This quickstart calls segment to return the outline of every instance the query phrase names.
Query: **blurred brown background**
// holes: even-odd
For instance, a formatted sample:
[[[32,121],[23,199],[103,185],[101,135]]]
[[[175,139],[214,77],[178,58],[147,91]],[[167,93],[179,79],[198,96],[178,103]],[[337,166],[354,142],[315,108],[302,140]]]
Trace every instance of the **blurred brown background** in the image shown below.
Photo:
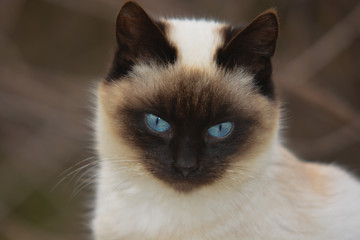
[[[88,239],[87,218],[92,199],[92,186],[86,167],[82,168],[95,155],[91,149],[92,143],[90,122],[91,118],[91,91],[96,81],[106,74],[115,44],[114,31],[114,21],[117,11],[124,1],[106,0],[0,0],[0,240],[27,240]],[[138,1],[154,16],[169,16],[210,17],[235,23],[245,23],[269,7],[277,7],[280,16],[281,30],[277,52],[274,58],[274,79],[284,101],[286,127],[284,133],[288,146],[300,156],[308,160],[332,162],[345,167],[355,174],[360,174],[360,123],[359,118],[360,96],[360,2],[355,0],[323,0],[319,1],[305,0],[292,1],[286,0],[271,1],[261,0],[198,0],[192,1],[158,0],[148,1]]]

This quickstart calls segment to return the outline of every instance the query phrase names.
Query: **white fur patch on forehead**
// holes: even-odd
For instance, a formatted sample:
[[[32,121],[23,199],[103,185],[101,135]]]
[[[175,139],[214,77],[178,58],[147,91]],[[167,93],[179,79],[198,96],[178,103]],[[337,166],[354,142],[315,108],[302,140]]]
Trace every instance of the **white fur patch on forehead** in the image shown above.
[[[167,19],[168,27],[166,34],[168,39],[178,50],[178,62],[182,65],[190,67],[202,67],[213,66],[214,62],[214,56],[217,50],[223,43],[223,37],[220,32],[221,29],[225,24],[213,21],[189,19]]]

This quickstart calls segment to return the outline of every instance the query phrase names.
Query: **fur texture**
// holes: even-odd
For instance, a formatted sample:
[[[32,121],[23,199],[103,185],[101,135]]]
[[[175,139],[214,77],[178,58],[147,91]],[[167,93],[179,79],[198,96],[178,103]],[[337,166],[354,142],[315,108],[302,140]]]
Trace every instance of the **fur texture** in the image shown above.
[[[108,77],[99,84],[95,127],[96,131],[97,149],[101,162],[98,179],[96,206],[93,223],[94,236],[96,240],[147,239],[332,239],[352,240],[360,239],[360,184],[351,176],[336,166],[302,162],[281,146],[279,134],[279,103],[272,85],[270,59],[274,52],[278,30],[276,13],[272,10],[263,13],[247,26],[235,27],[213,21],[168,19],[154,21],[135,3],[127,2],[119,12],[117,27],[118,48]],[[172,127],[171,131],[161,134],[150,132],[146,125],[144,117],[145,113],[153,113],[168,121]],[[207,128],[225,121],[232,121],[234,126],[229,136],[223,139],[214,139],[205,134]],[[180,175],[174,165],[184,161],[197,167],[187,176]]]

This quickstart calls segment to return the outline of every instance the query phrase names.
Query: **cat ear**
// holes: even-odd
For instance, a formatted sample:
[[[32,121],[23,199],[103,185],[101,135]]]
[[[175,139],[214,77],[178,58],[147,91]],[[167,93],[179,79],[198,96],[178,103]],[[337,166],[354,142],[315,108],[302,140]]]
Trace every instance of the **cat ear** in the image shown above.
[[[174,47],[172,47],[164,35],[165,25],[160,22],[157,23],[153,21],[141,7],[136,2],[129,1],[123,5],[118,14],[116,22],[116,36],[118,47],[114,60],[112,68],[108,77],[108,80],[113,80],[127,74],[131,69],[133,65],[141,61],[147,62],[154,61],[161,64],[173,63],[176,58],[176,51]]]
[[[258,57],[269,57],[273,56],[276,46],[276,42],[278,34],[278,25],[279,27],[276,11],[271,9],[264,12],[257,17],[247,26],[238,30],[230,28],[226,28],[224,33],[225,37],[225,46],[219,50],[218,57],[217,61],[223,64],[228,64],[232,61],[236,61],[232,64],[236,64],[237,57],[238,58],[242,59],[241,55],[248,54],[255,55]]]
[[[254,19],[250,24],[243,28],[237,29],[229,27],[224,29],[225,46],[219,49],[217,54],[216,59],[218,65],[227,69],[233,69],[236,67],[244,67],[246,71],[250,72],[254,74],[254,82],[261,93],[267,96],[272,96],[273,92],[273,86],[271,78],[272,69],[270,59],[273,55],[276,47],[276,42],[278,35],[279,24],[277,15],[275,9],[271,9],[264,12]]]

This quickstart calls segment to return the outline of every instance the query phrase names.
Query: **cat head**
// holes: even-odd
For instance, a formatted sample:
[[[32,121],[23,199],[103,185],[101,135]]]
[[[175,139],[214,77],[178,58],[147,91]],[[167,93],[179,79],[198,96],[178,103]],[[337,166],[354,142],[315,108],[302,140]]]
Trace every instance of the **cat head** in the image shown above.
[[[97,132],[98,150],[101,157],[116,169],[127,169],[126,174],[146,175],[178,191],[187,192],[213,184],[226,178],[233,166],[246,168],[258,163],[256,159],[270,147],[274,140],[277,131],[279,110],[271,76],[271,58],[274,54],[278,32],[278,21],[275,11],[269,10],[261,14],[246,26],[235,27],[223,23],[201,20],[152,19],[140,6],[133,2],[126,2],[118,14],[116,26],[117,50],[108,76],[100,83],[98,91],[98,111]]]

